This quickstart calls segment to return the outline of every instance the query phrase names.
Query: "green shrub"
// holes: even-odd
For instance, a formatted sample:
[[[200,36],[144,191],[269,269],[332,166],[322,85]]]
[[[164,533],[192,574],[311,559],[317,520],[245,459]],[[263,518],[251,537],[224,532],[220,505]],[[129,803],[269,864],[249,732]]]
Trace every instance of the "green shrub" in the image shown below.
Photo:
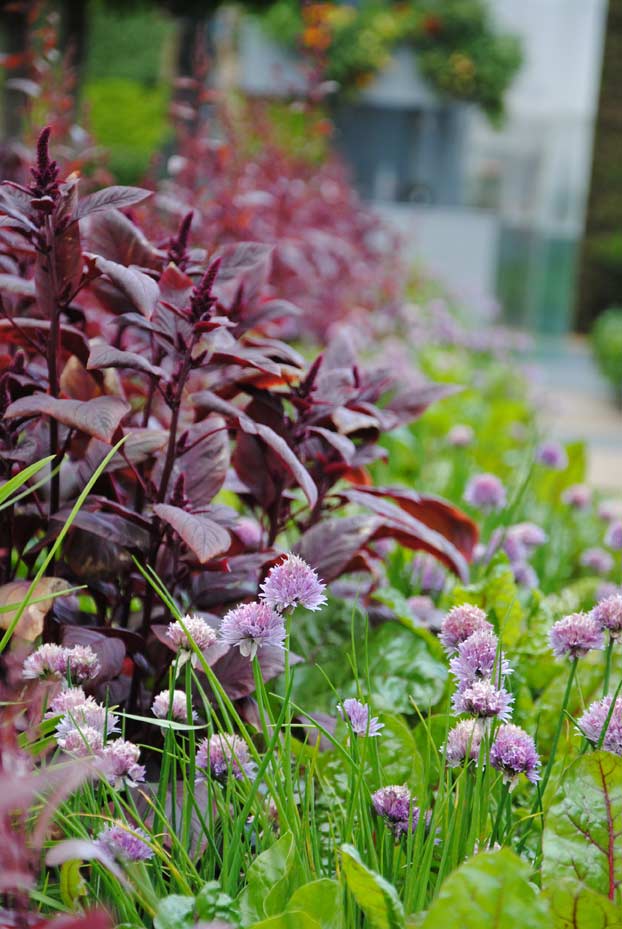
[[[134,183],[145,173],[153,152],[162,146],[167,136],[167,111],[169,96],[168,88],[162,86],[148,87],[136,81],[120,78],[108,78],[86,84],[84,95],[89,111],[89,122],[95,139],[110,151],[109,165],[113,173],[120,183]]]
[[[618,402],[622,405],[622,307],[612,307],[602,314],[597,320],[592,331],[592,343],[595,359],[601,371],[613,386]]]

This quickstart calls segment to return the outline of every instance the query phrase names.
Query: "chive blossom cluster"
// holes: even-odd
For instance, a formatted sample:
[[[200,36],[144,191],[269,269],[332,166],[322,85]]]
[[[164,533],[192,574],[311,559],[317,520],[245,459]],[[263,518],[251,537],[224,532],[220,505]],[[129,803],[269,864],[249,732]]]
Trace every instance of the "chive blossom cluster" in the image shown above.
[[[419,822],[421,812],[410,792],[409,788],[404,785],[391,785],[376,790],[372,795],[372,805],[375,813],[383,819],[396,838],[400,838],[404,834],[415,831]]]
[[[218,636],[222,643],[232,648],[238,647],[242,656],[253,659],[261,647],[285,648],[286,635],[284,614],[300,606],[311,611],[319,610],[326,601],[324,593],[325,585],[321,582],[313,568],[297,555],[289,553],[281,562],[272,567],[260,589],[260,600],[235,607],[225,615],[221,623]]]
[[[56,726],[55,735],[58,746],[66,753],[74,757],[93,758],[97,761],[102,773],[115,788],[119,789],[124,786],[135,787],[145,779],[145,767],[139,763],[140,749],[133,743],[121,738],[110,739],[111,735],[119,731],[118,718],[108,707],[96,701],[80,687],[66,687],[52,699],[46,716],[50,718],[61,717]]]
[[[522,773],[532,783],[538,782],[540,762],[533,738],[519,727],[511,723],[513,696],[505,687],[505,680],[513,671],[500,646],[500,642],[484,611],[474,605],[466,604],[453,608],[443,620],[440,639],[450,658],[450,670],[456,681],[456,690],[451,701],[455,714],[466,714],[470,718],[461,720],[448,734],[445,752],[447,764],[451,767],[478,761],[483,739],[495,721],[502,723],[492,734],[490,753],[490,764],[502,773],[505,781],[513,787]]]

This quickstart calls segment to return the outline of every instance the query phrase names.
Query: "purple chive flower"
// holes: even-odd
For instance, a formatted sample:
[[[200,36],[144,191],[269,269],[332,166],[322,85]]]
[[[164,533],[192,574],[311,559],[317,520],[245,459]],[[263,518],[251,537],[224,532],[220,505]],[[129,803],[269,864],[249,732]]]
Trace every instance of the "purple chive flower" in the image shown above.
[[[23,664],[23,677],[27,679],[63,679],[66,668],[66,649],[59,645],[48,643],[38,648],[26,658]]]
[[[88,646],[76,646],[69,648],[49,643],[41,646],[25,659],[23,667],[23,677],[29,679],[64,679],[69,673],[73,679],[79,682],[94,678],[99,671],[99,663],[95,652]]]
[[[93,680],[98,674],[100,670],[100,665],[96,653],[88,646],[77,645],[67,649],[67,673],[71,678],[79,683],[89,680]]]
[[[569,487],[562,493],[562,501],[572,508],[578,510],[584,510],[588,509],[592,501],[592,492],[590,487],[585,484],[576,484]]]
[[[594,746],[598,745],[611,709],[612,697],[606,696],[600,700],[593,702],[578,722],[579,729]],[[618,697],[615,703],[602,744],[603,749],[618,755],[622,755],[622,697]]]
[[[547,533],[539,526],[532,522],[523,522],[511,526],[508,531],[508,535],[516,540],[528,550],[534,549],[544,544],[548,541]]]
[[[450,445],[459,448],[464,448],[469,446],[473,442],[474,436],[474,431],[471,426],[464,424],[458,424],[451,428],[447,435],[447,440]]]
[[[447,576],[447,570],[433,557],[426,553],[419,553],[413,558],[412,565],[412,573],[413,583],[417,585],[420,590],[426,593],[438,593],[443,590]]]
[[[505,722],[510,718],[512,705],[514,698],[504,687],[497,688],[491,681],[478,680],[457,691],[452,698],[452,704],[454,711],[458,714],[465,713],[483,719],[487,719],[495,717]]]
[[[480,748],[483,731],[480,719],[467,719],[459,722],[448,734],[445,749],[447,764],[451,767],[459,767],[465,760],[478,761]]]
[[[464,604],[452,608],[442,621],[439,638],[446,651],[450,654],[457,652],[459,645],[475,632],[482,630],[494,631],[492,625],[488,622],[485,612],[477,606],[470,604]]]
[[[507,501],[506,490],[499,478],[492,474],[484,473],[472,477],[467,484],[464,494],[465,501],[474,508],[487,512],[503,509]]]
[[[196,614],[186,614],[181,621],[177,621],[169,624],[166,635],[177,649],[192,650],[190,638],[202,652],[216,642],[216,634],[213,628],[203,618]]]
[[[282,615],[266,602],[254,602],[248,604],[244,604],[228,612],[223,619],[219,631],[220,641],[231,647],[238,647],[242,656],[250,658],[254,658],[259,648],[266,645],[283,649],[286,636],[285,626]]]
[[[581,613],[573,613],[554,623],[550,631],[549,638],[551,648],[555,656],[559,658],[568,656],[572,659],[576,659],[585,655],[590,650],[604,649],[604,638],[602,630],[591,614]]]
[[[255,777],[256,765],[251,759],[248,748],[244,740],[237,736],[218,733],[201,742],[197,751],[196,764],[201,773],[197,776],[197,781],[204,780],[204,771],[208,771],[215,780],[224,783],[230,775],[237,780],[242,780],[246,777],[251,780]]]
[[[372,794],[372,806],[377,815],[381,816],[393,832],[396,838],[409,831],[415,831],[420,817],[420,809],[416,806],[408,788],[404,785],[397,785],[380,788]]]
[[[140,749],[134,743],[121,739],[116,739],[106,745],[102,753],[103,765],[103,773],[115,788],[119,789],[123,786],[135,787],[138,783],[143,781],[145,776],[145,766],[138,764]]]
[[[96,844],[115,858],[128,862],[143,861],[151,859],[154,853],[149,846],[149,836],[145,831],[137,827],[126,827],[121,824],[116,824],[104,828],[99,834],[96,840]]]
[[[311,611],[315,611],[319,609],[326,603],[325,586],[319,579],[315,570],[296,554],[288,554],[286,558],[278,564],[271,568],[265,581],[261,586],[260,598],[275,610],[283,612],[289,609],[293,609],[300,605]]]
[[[596,547],[585,549],[581,555],[579,561],[581,565],[601,575],[606,575],[610,573],[614,565],[614,561],[612,555],[604,549]]]
[[[545,441],[536,449],[536,461],[544,466],[554,470],[565,470],[568,465],[568,457],[565,448],[557,442],[553,441]]]
[[[593,618],[603,631],[608,630],[613,640],[622,637],[622,595],[618,593],[601,600],[592,610],[591,614]]]
[[[174,689],[171,702],[169,690],[164,690],[155,697],[151,708],[154,715],[160,719],[172,719],[179,722],[188,723],[188,713],[186,692]],[[192,721],[197,718],[196,712],[192,709]]]
[[[457,678],[460,689],[478,680],[490,678],[497,680],[512,672],[509,664],[499,649],[498,637],[491,630],[483,629],[475,632],[458,646],[458,655],[450,660],[450,669],[453,675]]]
[[[610,524],[607,530],[605,538],[605,544],[614,551],[622,551],[622,521],[618,520],[614,520]]]
[[[533,567],[527,562],[517,562],[512,565],[513,574],[516,584],[529,589],[533,589],[538,586],[539,580],[537,573]]]
[[[503,773],[504,779],[514,786],[520,774],[524,774],[531,783],[536,783],[540,778],[539,770],[540,761],[533,738],[518,726],[506,723],[499,728],[490,751],[490,760],[492,766]]]
[[[611,596],[618,594],[622,594],[622,588],[611,582],[604,582],[598,585],[595,597],[596,601],[599,602]]]
[[[598,508],[598,515],[604,522],[609,522],[622,519],[622,502],[615,500],[607,500],[601,502]]]
[[[119,730],[118,719],[108,708],[92,700],[85,700],[84,702],[68,710],[56,727],[56,737],[60,745],[61,739],[65,738],[70,731],[75,729],[82,730],[86,727],[99,731],[104,739],[112,733]]]
[[[353,731],[356,735],[374,737],[379,736],[384,724],[379,722],[377,717],[370,717],[370,711],[368,706],[354,698],[348,698],[338,707],[339,711],[344,719],[348,720]]]
[[[415,619],[429,628],[434,627],[442,614],[436,607],[433,601],[429,596],[421,595],[408,598],[408,605]]]
[[[104,738],[101,730],[96,728],[85,725],[79,728],[71,727],[65,732],[57,736],[58,745],[66,752],[76,757],[84,757],[101,754],[103,748]]]
[[[506,530],[498,529],[493,532],[490,538],[486,551],[485,559],[487,563],[500,548],[504,551],[512,564],[520,562],[527,558],[528,553],[526,547],[518,536],[512,533],[510,528]]]
[[[409,789],[404,785],[396,785],[380,788],[372,794],[372,804],[375,811],[378,815],[392,822],[407,821],[411,804],[411,795]]]
[[[63,715],[84,704],[88,704],[97,705],[92,696],[87,696],[82,687],[66,687],[50,701],[48,710],[45,714],[46,718],[52,718],[59,715]]]

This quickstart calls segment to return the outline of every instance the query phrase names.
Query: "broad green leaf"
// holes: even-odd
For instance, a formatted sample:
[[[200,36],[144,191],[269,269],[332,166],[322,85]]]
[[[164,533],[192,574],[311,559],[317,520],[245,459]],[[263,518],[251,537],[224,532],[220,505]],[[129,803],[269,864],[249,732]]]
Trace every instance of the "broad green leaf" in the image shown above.
[[[622,883],[622,758],[606,752],[595,752],[583,756],[571,767],[562,784],[560,798],[549,810],[546,816],[543,838],[543,876],[545,883],[551,886],[559,879],[578,880],[596,892],[614,900]]]
[[[223,892],[218,881],[213,880],[203,885],[196,898],[196,913],[199,918],[206,921],[215,919],[230,920],[237,924],[238,920],[237,908],[235,903],[229,895]]]
[[[549,929],[550,923],[546,902],[530,882],[530,866],[510,850],[504,849],[498,852],[479,853],[451,874],[442,886],[439,896],[432,904],[422,924],[422,929],[506,929],[516,925],[523,929]]]
[[[163,899],[159,902],[157,913],[154,919],[154,925],[155,929],[190,929],[194,924],[194,913],[195,901],[193,897],[174,894]]]
[[[248,929],[321,929],[320,924],[314,919],[302,910],[291,910],[252,924]]]
[[[344,916],[343,909],[342,888],[337,881],[325,878],[302,885],[293,894],[288,904],[288,911],[302,912],[316,921],[322,929],[342,929]]]
[[[247,885],[240,897],[240,909],[243,925],[247,925],[261,919],[279,914],[284,910],[292,889],[291,882],[295,861],[295,846],[292,834],[288,832],[284,835],[268,849],[257,857],[248,870],[246,877]]]
[[[376,708],[399,713],[412,713],[411,697],[423,713],[442,698],[447,680],[447,666],[440,652],[436,652],[437,642],[429,642],[429,635],[420,630],[409,630],[396,623],[391,622],[383,624],[369,635],[369,674],[371,691]]]
[[[402,904],[394,886],[364,864],[355,848],[349,845],[344,845],[341,850],[342,856],[342,866],[347,886],[365,917],[365,925],[373,929],[402,929],[405,925],[405,917]]]
[[[607,898],[574,881],[555,882],[546,893],[550,906],[554,929],[622,929],[622,909]]]

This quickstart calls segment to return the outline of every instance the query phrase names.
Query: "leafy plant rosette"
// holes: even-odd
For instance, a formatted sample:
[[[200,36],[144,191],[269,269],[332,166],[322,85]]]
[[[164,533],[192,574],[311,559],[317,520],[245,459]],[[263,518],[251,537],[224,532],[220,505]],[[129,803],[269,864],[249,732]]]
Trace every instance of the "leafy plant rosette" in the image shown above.
[[[278,42],[303,49],[320,67],[326,79],[336,81],[345,91],[364,87],[390,61],[393,50],[399,45],[407,45],[415,52],[418,70],[439,93],[452,99],[478,103],[492,120],[502,116],[504,96],[522,61],[520,45],[514,36],[497,32],[485,3],[480,0],[451,0],[441,3],[430,0],[411,0],[400,3],[382,4],[372,1],[355,5],[326,2],[301,4],[288,0],[278,0],[261,18],[266,29]]]

